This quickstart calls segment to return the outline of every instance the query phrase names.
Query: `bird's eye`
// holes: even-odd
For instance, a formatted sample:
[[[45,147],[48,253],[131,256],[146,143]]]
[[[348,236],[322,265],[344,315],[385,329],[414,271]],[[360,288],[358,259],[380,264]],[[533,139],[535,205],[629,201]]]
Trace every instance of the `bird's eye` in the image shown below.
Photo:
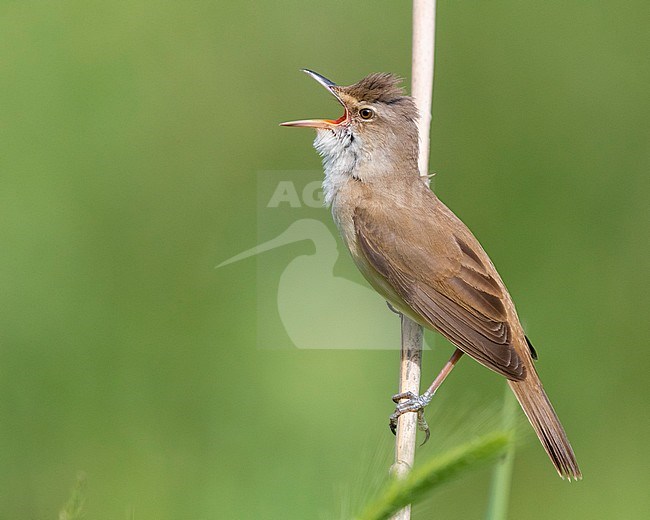
[[[372,109],[368,108],[363,108],[359,110],[359,115],[362,119],[366,120],[370,120],[374,117],[375,113]]]

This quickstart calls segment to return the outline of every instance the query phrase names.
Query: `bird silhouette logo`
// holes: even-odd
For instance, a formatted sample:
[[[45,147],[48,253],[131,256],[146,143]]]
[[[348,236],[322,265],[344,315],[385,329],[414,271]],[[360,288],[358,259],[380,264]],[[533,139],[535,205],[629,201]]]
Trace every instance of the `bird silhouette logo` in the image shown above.
[[[311,241],[314,247],[313,254],[302,254],[290,260],[279,276],[277,282],[277,308],[282,324],[293,344],[299,349],[399,349],[400,338],[398,321],[389,319],[391,315],[382,299],[367,286],[334,274],[334,266],[339,257],[336,239],[324,223],[313,218],[304,218],[291,223],[284,232],[274,238],[227,259],[216,267],[220,268],[253,257],[257,257],[287,245],[303,241]]]
[[[387,309],[386,303],[359,277],[359,281],[335,274],[335,263],[352,261],[345,255],[340,255],[336,236],[323,221],[327,216],[320,192],[320,181],[316,182],[306,172],[296,172],[292,180],[290,173],[265,172],[258,177],[258,236],[264,237],[259,244],[223,261],[215,267],[223,269],[236,263],[255,258],[257,263],[258,307],[258,327],[259,337],[269,342],[269,320],[277,321],[295,347],[301,349],[348,349],[383,350],[400,348],[400,330],[398,317]],[[307,251],[289,246],[300,243],[312,245]]]

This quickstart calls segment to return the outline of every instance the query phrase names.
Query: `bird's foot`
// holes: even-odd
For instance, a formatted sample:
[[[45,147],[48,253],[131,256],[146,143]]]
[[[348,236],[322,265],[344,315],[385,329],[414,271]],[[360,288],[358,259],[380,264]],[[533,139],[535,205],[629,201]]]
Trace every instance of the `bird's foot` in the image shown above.
[[[418,430],[425,432],[425,439],[422,443],[423,446],[429,440],[430,434],[430,430],[428,425],[424,416],[424,408],[429,404],[432,399],[433,395],[426,392],[420,396],[418,396],[412,392],[403,392],[393,396],[392,399],[397,405],[394,413],[390,417],[390,428],[393,434],[396,434],[398,418],[403,414],[409,412],[413,412],[417,413]]]
[[[401,317],[402,315],[402,313],[398,310],[388,301],[386,301],[386,303],[390,311],[396,314]]]

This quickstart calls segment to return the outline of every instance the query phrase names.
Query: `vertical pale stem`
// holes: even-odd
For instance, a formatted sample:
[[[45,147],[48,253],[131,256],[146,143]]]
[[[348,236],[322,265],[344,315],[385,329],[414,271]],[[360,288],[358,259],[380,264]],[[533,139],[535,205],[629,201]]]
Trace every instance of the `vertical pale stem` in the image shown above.
[[[435,0],[414,0],[413,5],[412,75],[411,95],[415,98],[419,113],[418,127],[420,144],[418,165],[420,174],[428,185],[429,140],[431,119],[435,28]],[[401,330],[401,355],[399,391],[419,394],[420,381],[423,331],[422,327],[406,317],[402,317]],[[417,413],[411,412],[403,414],[399,419],[396,436],[395,461],[391,471],[398,478],[404,478],[413,465],[415,454],[417,427]],[[407,506],[393,516],[392,520],[409,520],[411,516],[411,507]]]
[[[402,315],[401,326],[401,348],[399,393],[410,391],[419,394],[423,333],[423,327]],[[395,454],[395,462],[390,470],[396,478],[405,478],[413,466],[415,456],[417,427],[417,413],[409,412],[399,417],[396,435]],[[408,520],[412,517],[410,504],[393,515],[392,520]]]
[[[414,97],[419,113],[418,127],[420,145],[418,167],[421,176],[428,176],[428,170],[430,139],[431,113],[434,66],[435,25],[436,0],[414,0],[413,5],[412,73],[411,95]]]

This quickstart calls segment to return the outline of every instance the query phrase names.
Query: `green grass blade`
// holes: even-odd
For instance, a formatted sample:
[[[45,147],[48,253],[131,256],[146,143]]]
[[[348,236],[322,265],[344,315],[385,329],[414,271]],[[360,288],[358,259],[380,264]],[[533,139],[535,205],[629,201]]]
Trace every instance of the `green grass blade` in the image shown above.
[[[511,442],[512,434],[506,431],[499,431],[484,436],[446,452],[415,468],[406,479],[401,481],[393,480],[381,494],[377,500],[366,507],[362,514],[356,517],[357,520],[386,520],[395,512],[409,504],[416,504],[437,488],[455,478],[471,470],[482,466],[505,454]]]
[[[515,444],[513,441],[508,447],[504,458],[495,466],[487,511],[486,520],[506,520],[511,486],[511,478],[513,469],[515,453]],[[506,387],[504,396],[502,425],[505,430],[515,432],[516,413],[517,407],[516,400],[508,385]]]
[[[85,514],[84,510],[85,502],[85,490],[86,478],[85,473],[79,472],[74,486],[71,492],[70,498],[64,507],[59,513],[59,520],[80,520],[84,518]]]

